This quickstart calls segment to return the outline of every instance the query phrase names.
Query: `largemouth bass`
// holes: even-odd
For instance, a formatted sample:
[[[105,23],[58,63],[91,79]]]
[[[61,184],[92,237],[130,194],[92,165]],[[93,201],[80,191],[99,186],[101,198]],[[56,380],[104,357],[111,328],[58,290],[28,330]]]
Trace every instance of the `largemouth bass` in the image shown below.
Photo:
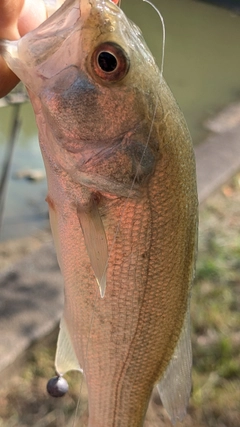
[[[39,27],[16,42],[1,41],[1,53],[11,68],[26,85],[35,112],[41,149],[47,173],[50,221],[60,267],[64,278],[65,306],[57,345],[56,368],[60,376],[72,369],[82,370],[86,379],[89,398],[89,427],[142,427],[152,388],[157,385],[163,403],[173,422],[184,417],[191,389],[191,353],[189,315],[189,303],[195,263],[197,219],[197,199],[194,155],[191,140],[184,118],[177,105],[138,29],[115,4],[108,0],[66,0],[62,7]]]

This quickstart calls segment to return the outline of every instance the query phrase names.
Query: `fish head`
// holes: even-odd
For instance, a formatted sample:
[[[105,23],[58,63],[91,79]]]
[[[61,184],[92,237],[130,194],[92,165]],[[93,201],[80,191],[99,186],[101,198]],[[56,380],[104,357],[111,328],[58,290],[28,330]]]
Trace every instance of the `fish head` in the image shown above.
[[[159,78],[159,71],[151,54],[147,47],[137,26],[127,19],[119,7],[109,0],[67,0],[60,9],[35,30],[27,34],[19,41],[7,44],[6,51],[4,55],[10,67],[20,78],[31,92],[39,99],[47,121],[55,133],[55,137],[60,143],[64,142],[67,149],[75,152],[83,149],[82,141],[91,143],[108,138],[112,141],[128,131],[137,127],[141,121],[145,121],[147,116],[152,117],[154,107],[156,82]]]

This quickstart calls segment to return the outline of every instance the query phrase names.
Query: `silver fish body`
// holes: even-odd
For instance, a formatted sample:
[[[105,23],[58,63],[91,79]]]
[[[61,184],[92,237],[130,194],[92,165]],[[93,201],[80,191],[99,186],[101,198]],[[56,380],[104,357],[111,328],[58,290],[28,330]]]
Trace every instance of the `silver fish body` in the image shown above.
[[[51,224],[59,262],[64,279],[65,305],[58,342],[56,367],[60,375],[71,369],[83,370],[87,382],[89,397],[89,427],[138,427],[142,425],[153,387],[157,385],[163,402],[173,422],[184,417],[191,389],[191,353],[189,315],[189,303],[195,263],[197,224],[197,201],[195,163],[191,140],[182,114],[143,40],[139,30],[116,5],[107,0],[67,0],[59,10],[37,29],[16,42],[3,44],[1,51],[9,65],[27,86],[34,109],[38,126],[40,143],[48,178],[48,200]]]

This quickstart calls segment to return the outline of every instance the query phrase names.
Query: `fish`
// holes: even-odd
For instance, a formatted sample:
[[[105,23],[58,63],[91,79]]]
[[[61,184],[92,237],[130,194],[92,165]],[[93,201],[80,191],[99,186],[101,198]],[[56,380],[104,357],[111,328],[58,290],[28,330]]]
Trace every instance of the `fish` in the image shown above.
[[[139,29],[118,6],[109,0],[67,0],[56,12],[37,28],[17,41],[1,41],[0,53],[27,88],[34,110],[39,133],[39,141],[46,170],[48,185],[47,202],[49,206],[50,222],[58,260],[64,280],[64,310],[60,326],[55,362],[57,374],[61,376],[71,370],[82,371],[87,382],[89,405],[88,427],[138,427],[143,425],[152,389],[157,387],[163,404],[173,423],[184,418],[191,390],[192,353],[190,335],[190,300],[195,268],[198,220],[198,203],[194,152],[190,135],[184,118]]]

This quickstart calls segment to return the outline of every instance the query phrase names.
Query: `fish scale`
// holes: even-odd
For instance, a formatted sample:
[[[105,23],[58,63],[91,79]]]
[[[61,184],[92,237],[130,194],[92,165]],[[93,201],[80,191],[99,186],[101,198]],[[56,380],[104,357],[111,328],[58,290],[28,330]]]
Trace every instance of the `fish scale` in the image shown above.
[[[133,257],[132,244],[127,245],[123,244],[125,240],[124,234],[129,235],[130,229],[134,238],[139,237],[139,228],[135,226],[135,233],[134,230],[134,223],[137,216],[132,208],[130,212],[132,222],[129,221],[127,229],[122,229],[119,233],[122,237],[116,238],[113,257],[119,252],[121,264],[119,270],[117,262],[115,267],[115,261],[111,264],[111,254],[109,262],[113,267],[108,269],[108,282],[116,285],[112,287],[108,286],[104,299],[98,298],[95,305],[93,317],[84,318],[81,314],[86,305],[85,301],[79,306],[79,298],[74,298],[77,303],[75,307],[71,302],[71,312],[80,330],[83,323],[86,331],[85,345],[81,344],[80,353],[87,347],[87,366],[83,368],[88,385],[89,395],[89,399],[91,403],[90,412],[92,406],[94,409],[93,415],[96,411],[99,426],[102,418],[105,425],[115,425],[109,409],[105,411],[111,401],[110,396],[114,396],[117,392],[115,388],[121,379],[119,372],[124,365],[122,360],[126,355],[131,356],[131,352],[129,348],[129,339],[126,340],[126,349],[124,346],[123,334],[127,331],[136,330],[139,317],[137,313],[134,317],[132,306],[133,297],[132,292],[137,288],[136,284],[144,269],[142,263],[139,265],[138,272]],[[130,407],[135,407],[131,398],[126,400],[126,396],[131,388],[131,376],[123,382],[124,387],[121,391],[124,395],[124,403],[129,402]],[[86,287],[85,294],[82,290],[81,297],[82,300],[90,298],[88,289]],[[124,414],[128,420],[128,412],[126,407],[121,409],[123,423],[125,419]],[[131,280],[129,264],[129,258],[136,271],[132,271],[133,280]],[[113,219],[113,238],[115,237],[116,219]],[[115,403],[112,410],[118,411],[118,406],[122,406],[121,401],[116,405]],[[108,386],[108,394],[100,392],[106,388],[105,381]],[[107,339],[108,336],[112,334],[112,329],[116,339]],[[138,216],[142,216],[142,209],[138,205]],[[127,286],[128,304],[127,304],[124,287]],[[126,262],[122,262],[122,253],[124,249]],[[138,399],[133,387],[133,394],[134,400]],[[143,239],[145,242],[145,231],[146,227],[143,227]],[[121,213],[122,209],[119,209],[119,218],[121,218]],[[111,231],[111,225],[108,223],[108,230]],[[123,347],[119,353],[119,345]],[[128,312],[124,308],[128,305]],[[129,217],[126,211],[124,216]],[[110,297],[112,292],[115,298]],[[111,343],[111,348],[109,345],[109,340]],[[113,358],[108,354],[113,354]],[[67,294],[65,299],[68,300]],[[129,335],[133,336],[133,332]]]
[[[60,327],[55,364],[59,375],[74,369],[84,372],[88,390],[90,427],[142,427],[153,386],[157,386],[163,403],[173,423],[184,418],[191,389],[191,369],[192,359],[190,337],[189,306],[195,262],[198,220],[195,163],[192,144],[184,118],[142,38],[140,31],[119,8],[108,0],[66,0],[62,7],[37,29],[23,37],[19,42],[0,42],[0,52],[28,89],[39,131],[39,138],[47,175],[50,220],[59,263],[64,279],[65,305]]]

